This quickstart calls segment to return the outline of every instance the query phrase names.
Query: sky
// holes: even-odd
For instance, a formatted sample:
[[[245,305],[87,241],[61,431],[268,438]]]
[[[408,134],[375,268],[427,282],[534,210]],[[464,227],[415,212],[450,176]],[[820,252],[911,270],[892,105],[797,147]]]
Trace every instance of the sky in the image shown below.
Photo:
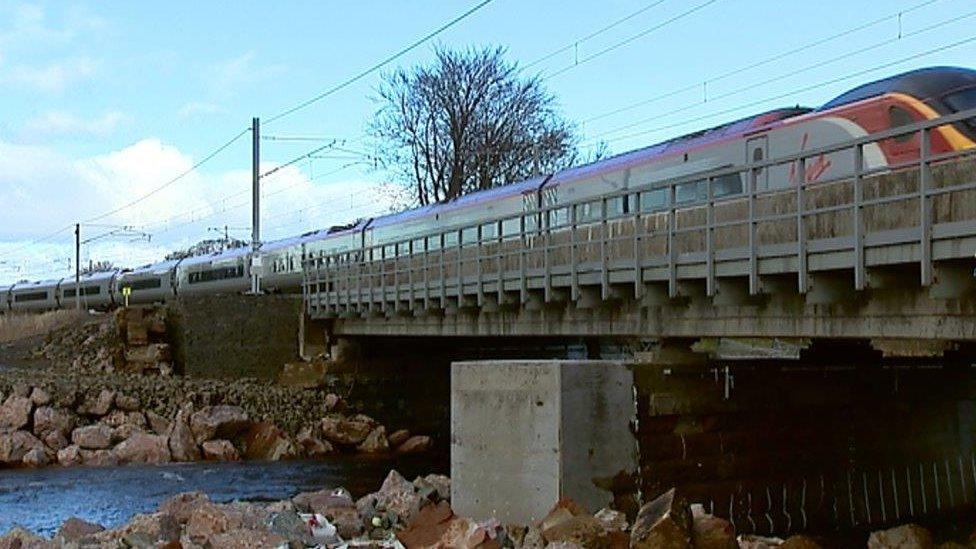
[[[284,237],[387,211],[391,175],[374,169],[366,128],[377,107],[376,90],[383,72],[431,61],[434,45],[453,48],[501,46],[526,75],[539,75],[557,100],[562,114],[577,125],[585,149],[604,141],[614,154],[780,106],[817,106],[859,84],[918,67],[944,65],[976,67],[976,6],[969,0],[822,0],[815,2],[752,0],[496,0],[378,71],[290,115],[266,122],[387,58],[475,6],[476,0],[338,2],[334,1],[90,2],[0,0],[0,283],[64,276],[74,271],[74,224],[82,221],[82,261],[109,261],[125,267],[159,260],[167,251],[224,234],[246,239],[250,235],[251,117],[262,117],[262,172],[274,169],[319,146],[332,145],[314,158],[287,165],[262,180],[263,241]],[[122,208],[185,172],[185,177],[129,207]],[[192,167],[239,134],[236,140],[196,170]]]

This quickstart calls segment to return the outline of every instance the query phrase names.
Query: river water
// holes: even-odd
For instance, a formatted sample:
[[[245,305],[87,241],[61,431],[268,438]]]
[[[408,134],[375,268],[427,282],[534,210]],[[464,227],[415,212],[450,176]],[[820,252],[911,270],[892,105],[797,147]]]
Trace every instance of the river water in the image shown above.
[[[96,468],[82,467],[54,467],[37,470],[0,470],[0,536],[18,524],[36,533],[51,537],[65,520],[73,516],[111,528],[124,523],[135,514],[153,512],[165,498],[178,493],[197,490],[206,492],[213,501],[224,502],[236,500],[263,501],[285,499],[299,492],[344,486],[357,497],[376,490],[392,467],[409,479],[428,473],[447,473],[448,466],[445,458],[373,459],[365,460],[351,456],[322,461],[211,463],[177,464]]]

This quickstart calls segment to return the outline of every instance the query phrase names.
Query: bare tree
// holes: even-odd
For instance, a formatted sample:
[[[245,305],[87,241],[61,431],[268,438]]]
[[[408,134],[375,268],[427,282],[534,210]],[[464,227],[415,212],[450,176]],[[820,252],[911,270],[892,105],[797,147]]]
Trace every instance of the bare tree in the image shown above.
[[[108,261],[95,261],[88,266],[80,268],[80,274],[83,275],[112,271],[116,268],[112,262]]]
[[[449,200],[473,191],[491,188],[530,177],[536,172],[551,172],[577,163],[579,138],[574,127],[559,115],[554,97],[546,90],[538,77],[522,76],[516,64],[507,62],[502,48],[473,49],[453,51],[437,47],[435,62],[386,74],[378,91],[380,104],[369,129],[376,142],[376,154],[381,168],[393,171],[406,189],[409,201],[424,205]]]
[[[244,247],[250,245],[246,242],[238,239],[231,238],[227,239],[209,239],[203,240],[183,250],[178,250],[170,253],[165,256],[165,260],[177,260],[229,250]]]

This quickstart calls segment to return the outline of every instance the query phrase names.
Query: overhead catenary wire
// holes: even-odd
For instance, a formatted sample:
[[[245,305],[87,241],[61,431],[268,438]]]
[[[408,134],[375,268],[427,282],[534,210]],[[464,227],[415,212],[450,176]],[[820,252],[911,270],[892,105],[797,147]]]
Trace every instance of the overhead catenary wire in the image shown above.
[[[780,94],[704,115],[674,123],[620,136],[607,140],[609,142],[618,141],[678,127],[691,123],[748,109],[773,101],[780,100],[797,94],[806,92],[862,76],[930,55],[976,42],[976,35],[970,37],[917,53],[875,66],[799,88]]]
[[[813,41],[744,66],[734,69],[675,90],[655,95],[649,98],[617,108],[583,120],[585,124],[621,113],[671,97],[699,89],[705,86],[758,68],[791,56],[851,35],[882,23],[896,19],[900,20],[902,16],[944,0],[927,0],[908,8],[867,22],[834,34]],[[898,37],[902,37],[901,32]]]
[[[268,125],[312,105],[359,81],[394,61],[400,58],[479,11],[495,0],[481,0],[479,3],[436,29],[377,63],[317,95],[277,114],[266,118],[263,124]]]
[[[972,11],[965,14],[948,18],[899,37],[894,37],[849,51],[837,56],[773,77],[713,96],[709,101],[716,101],[730,97],[788,78],[846,59],[896,43],[906,38],[926,33],[976,16],[976,11]],[[699,101],[678,107],[668,109],[668,112],[645,118],[596,134],[593,139],[599,138],[635,127],[701,106],[707,101]]]

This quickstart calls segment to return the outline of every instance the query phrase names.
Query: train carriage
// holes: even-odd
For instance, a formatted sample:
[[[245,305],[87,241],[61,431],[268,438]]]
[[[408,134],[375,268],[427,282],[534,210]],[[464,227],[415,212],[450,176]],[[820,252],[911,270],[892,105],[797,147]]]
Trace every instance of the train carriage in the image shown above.
[[[14,285],[10,284],[11,285],[0,285],[0,313],[4,313],[10,311],[11,291]]]
[[[250,248],[243,247],[211,254],[184,259],[176,266],[177,279],[176,294],[181,295],[189,295],[229,293],[238,293],[246,291],[250,288]]]
[[[170,299],[175,295],[175,269],[179,262],[172,260],[143,266],[123,273],[118,277],[116,303],[125,303],[123,292],[127,289],[129,293],[128,302],[134,304],[160,303]]]
[[[11,295],[11,310],[18,312],[36,312],[56,309],[59,307],[58,290],[59,280],[51,280],[32,282],[21,282],[14,285],[10,291]]]
[[[110,309],[115,303],[115,285],[119,271],[114,270],[87,274],[80,276],[77,285],[74,277],[66,277],[60,281],[57,292],[59,305],[63,308],[70,308],[76,305],[76,296],[80,298],[81,304],[84,309]]]

